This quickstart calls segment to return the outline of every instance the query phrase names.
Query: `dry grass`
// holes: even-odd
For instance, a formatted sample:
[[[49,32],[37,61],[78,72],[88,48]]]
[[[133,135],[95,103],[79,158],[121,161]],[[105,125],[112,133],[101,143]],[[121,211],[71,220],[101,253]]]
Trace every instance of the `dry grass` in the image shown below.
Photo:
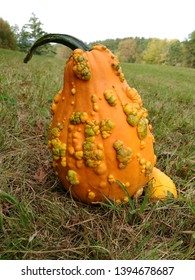
[[[49,110],[53,96],[62,86],[64,62],[56,58],[36,57],[28,65],[22,64],[23,54],[0,49],[0,197],[0,259],[195,259],[195,216],[194,164],[194,122],[193,107],[195,88],[195,70],[188,69],[141,65],[124,64],[123,69],[129,83],[138,89],[144,99],[145,107],[149,109],[150,119],[154,127],[156,142],[156,152],[158,156],[158,166],[172,176],[178,187],[179,193],[179,201],[149,203],[145,196],[136,201],[117,206],[113,205],[94,207],[82,204],[71,199],[55,176],[51,164],[51,158],[47,146],[47,130],[50,119],[50,114]]]

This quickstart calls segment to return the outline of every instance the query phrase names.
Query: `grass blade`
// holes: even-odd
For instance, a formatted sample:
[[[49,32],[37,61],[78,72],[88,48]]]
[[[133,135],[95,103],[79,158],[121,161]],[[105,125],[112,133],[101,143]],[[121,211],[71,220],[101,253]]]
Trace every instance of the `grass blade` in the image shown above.
[[[13,204],[14,205],[15,205],[18,211],[19,217],[20,217],[20,221],[23,227],[28,228],[29,226],[29,216],[24,207],[20,204],[18,200],[9,194],[1,190],[0,191],[0,197],[1,197],[6,200]],[[2,217],[1,221],[3,219]]]

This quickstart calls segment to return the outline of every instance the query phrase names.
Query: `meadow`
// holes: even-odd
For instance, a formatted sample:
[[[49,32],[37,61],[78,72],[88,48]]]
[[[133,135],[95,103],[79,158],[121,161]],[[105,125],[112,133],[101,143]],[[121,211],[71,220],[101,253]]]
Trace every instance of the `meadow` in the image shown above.
[[[80,259],[84,260],[103,259],[153,259],[195,259],[195,190],[194,185],[195,147],[194,143],[195,135],[195,69],[166,66],[122,63],[122,68],[129,85],[136,88],[142,97],[144,105],[148,110],[150,123],[152,124],[155,138],[155,152],[157,156],[157,166],[171,177],[177,186],[179,197],[176,201],[157,202],[153,203],[147,200],[144,195],[138,199],[122,205],[114,205],[88,206],[73,200],[67,193],[55,175],[51,163],[51,156],[47,146],[47,131],[51,119],[50,108],[53,97],[63,85],[63,70],[65,61],[55,57],[34,56],[31,62],[27,65],[23,63],[24,54],[19,52],[0,49],[0,259]]]

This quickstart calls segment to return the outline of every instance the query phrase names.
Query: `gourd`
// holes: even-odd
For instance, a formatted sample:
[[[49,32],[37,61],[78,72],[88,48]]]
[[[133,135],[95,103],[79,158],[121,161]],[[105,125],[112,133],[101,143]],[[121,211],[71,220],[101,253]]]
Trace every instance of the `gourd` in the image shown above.
[[[177,193],[175,185],[173,181],[164,173],[158,169],[159,168],[154,167],[150,179],[146,188],[146,192],[147,192],[151,200],[155,201],[156,200],[164,200],[168,198],[175,198],[177,197]]]
[[[51,42],[61,43],[69,47],[73,50],[71,57],[67,60],[64,71],[64,87],[55,95],[51,110],[53,118],[49,130],[49,139],[48,146],[52,153],[54,169],[65,187],[75,199],[89,204],[112,200],[117,203],[128,202],[127,192],[132,197],[138,197],[142,192],[144,186],[154,178],[159,181],[158,177],[165,173],[154,173],[154,167],[156,163],[156,158],[153,147],[154,139],[152,132],[152,127],[147,118],[147,110],[143,107],[142,100],[136,89],[130,87],[125,79],[117,58],[107,47],[100,45],[96,45],[91,48],[79,40],[69,35],[55,34],[47,34],[38,40],[31,48],[24,61],[25,63],[30,60],[35,49],[44,44]],[[176,199],[177,193],[173,186],[170,191]],[[152,190],[154,186],[150,184],[149,194],[153,196]],[[162,195],[155,191],[155,197],[161,199]],[[162,190],[168,187],[161,184],[160,189]],[[124,185],[123,189],[118,181]],[[166,197],[166,190],[164,196]]]

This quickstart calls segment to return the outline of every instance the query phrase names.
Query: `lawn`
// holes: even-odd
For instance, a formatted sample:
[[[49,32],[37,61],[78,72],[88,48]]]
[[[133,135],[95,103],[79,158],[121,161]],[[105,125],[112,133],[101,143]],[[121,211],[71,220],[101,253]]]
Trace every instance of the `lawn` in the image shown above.
[[[72,200],[56,177],[51,164],[51,156],[47,146],[47,131],[51,119],[50,108],[53,97],[62,86],[64,61],[58,58],[52,57],[34,56],[31,62],[27,65],[23,63],[24,53],[0,49],[0,221],[0,259],[80,259],[84,260],[99,259],[195,259],[195,190],[194,185],[195,147],[194,143],[195,133],[195,69],[153,65],[125,64],[121,65],[126,78],[130,85],[138,90],[149,113],[149,119],[152,124],[155,138],[155,152],[158,158],[157,166],[171,177],[177,185],[179,196],[178,201],[172,201],[151,203],[143,196],[133,202],[122,205],[90,206]]]

